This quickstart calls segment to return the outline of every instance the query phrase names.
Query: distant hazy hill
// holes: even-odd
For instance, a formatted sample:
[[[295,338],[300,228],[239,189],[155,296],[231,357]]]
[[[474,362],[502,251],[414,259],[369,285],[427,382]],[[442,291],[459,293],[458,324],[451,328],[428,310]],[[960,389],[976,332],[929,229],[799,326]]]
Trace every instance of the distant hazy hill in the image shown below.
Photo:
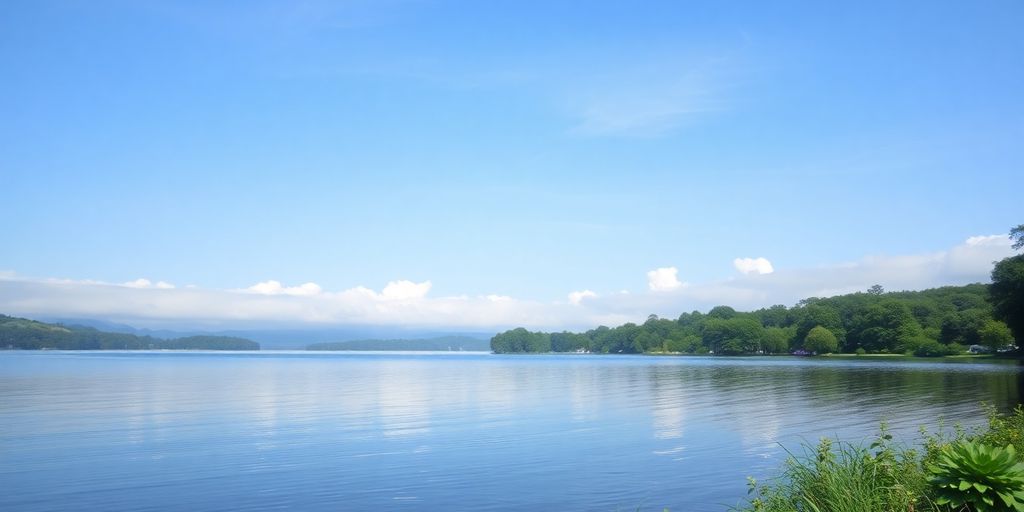
[[[223,336],[191,336],[172,339],[163,339],[126,333],[101,331],[91,327],[45,323],[27,319],[0,315],[0,349],[30,349],[93,350],[115,349],[124,350],[153,349],[249,350],[260,350],[260,344],[244,338]]]
[[[306,350],[323,351],[386,351],[390,350],[403,351],[490,351],[489,341],[465,336],[444,336],[424,339],[374,339],[354,340],[338,342],[313,344],[308,346]]]
[[[73,317],[45,317],[37,319],[43,322],[60,325],[70,328],[89,327],[105,332],[133,334],[137,336],[168,339],[196,336],[222,336],[242,338],[258,342],[263,350],[279,349],[302,350],[311,344],[353,340],[414,340],[452,336],[488,340],[496,333],[489,331],[458,331],[387,326],[358,326],[304,327],[286,328],[255,324],[248,328],[222,329],[214,330],[187,323],[165,326],[159,329],[141,328],[100,319]]]

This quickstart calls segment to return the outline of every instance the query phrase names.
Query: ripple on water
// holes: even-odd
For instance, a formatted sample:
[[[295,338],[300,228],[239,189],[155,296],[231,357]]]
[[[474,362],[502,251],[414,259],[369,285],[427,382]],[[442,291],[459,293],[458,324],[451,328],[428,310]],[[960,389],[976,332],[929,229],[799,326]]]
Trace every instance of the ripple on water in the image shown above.
[[[922,423],[934,425],[938,418],[977,425],[982,399],[1005,409],[1019,401],[1022,378],[1017,366],[972,364],[829,361],[789,358],[660,358],[629,356],[539,356],[359,354],[0,353],[0,462],[0,510],[61,510],[71,503],[81,509],[154,510],[499,510],[546,509],[587,510],[646,509],[721,510],[743,496],[747,474],[761,477],[773,471],[788,449],[827,434],[867,440],[885,419],[896,433],[911,437]]]

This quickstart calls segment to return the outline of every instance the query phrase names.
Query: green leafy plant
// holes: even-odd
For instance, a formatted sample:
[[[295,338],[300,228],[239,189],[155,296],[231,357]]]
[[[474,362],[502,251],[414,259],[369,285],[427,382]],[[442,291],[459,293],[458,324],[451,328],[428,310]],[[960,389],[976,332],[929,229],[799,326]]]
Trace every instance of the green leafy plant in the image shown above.
[[[961,509],[965,507],[978,512],[997,511],[1011,511],[1024,512],[1024,463],[1018,463],[1016,452],[1012,445],[1001,448],[968,441],[960,441],[947,445],[939,455],[936,463],[927,467],[931,476],[929,481],[935,490],[935,503]]]
[[[1019,406],[1009,414],[1001,414],[990,404],[986,409],[989,424],[979,429],[966,429],[958,424],[949,429],[940,421],[934,434],[921,427],[920,450],[895,443],[883,422],[878,438],[867,447],[824,439],[817,447],[805,445],[803,455],[791,455],[782,469],[782,473],[765,484],[748,477],[748,498],[745,504],[732,509],[744,512],[857,512],[872,511],[949,512],[1024,511],[1024,406]]]
[[[987,404],[986,409],[988,420],[988,430],[978,435],[975,440],[989,445],[1000,446],[1012,445],[1015,449],[1018,462],[1024,462],[1024,407],[1018,405],[1010,414],[1004,415],[999,414],[995,407]]]

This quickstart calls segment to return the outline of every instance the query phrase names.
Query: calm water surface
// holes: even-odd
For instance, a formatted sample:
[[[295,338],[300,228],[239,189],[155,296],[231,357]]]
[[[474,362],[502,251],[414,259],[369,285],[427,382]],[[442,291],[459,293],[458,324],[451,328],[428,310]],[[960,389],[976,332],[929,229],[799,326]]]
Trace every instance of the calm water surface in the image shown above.
[[[787,449],[828,434],[868,440],[882,418],[909,441],[921,424],[982,422],[981,400],[1006,410],[1020,401],[1024,375],[1017,364],[941,363],[754,358],[684,358],[629,356],[502,356],[486,354],[438,354],[2,352],[0,364],[0,511],[94,510],[153,511],[271,510],[336,511],[387,510],[662,510],[723,510],[745,497],[745,477],[773,475]]]

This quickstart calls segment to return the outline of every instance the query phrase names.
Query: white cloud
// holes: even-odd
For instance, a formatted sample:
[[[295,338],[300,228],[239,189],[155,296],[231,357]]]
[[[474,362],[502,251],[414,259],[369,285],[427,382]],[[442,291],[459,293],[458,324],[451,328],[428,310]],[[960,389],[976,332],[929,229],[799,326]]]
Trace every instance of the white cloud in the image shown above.
[[[651,137],[664,135],[679,127],[728,108],[731,88],[742,81],[747,69],[739,60],[740,55],[731,49],[731,44],[720,46],[712,53],[702,51],[698,52],[670,43],[666,45],[621,46],[603,54],[600,60],[562,59],[544,74],[550,79],[558,76],[558,88],[563,89],[566,106],[577,121],[572,131],[583,136],[606,136]],[[567,68],[565,62],[573,62]]]
[[[735,268],[740,272],[744,274],[750,274],[754,273],[761,274],[770,274],[774,272],[774,269],[770,261],[762,257],[756,258],[736,258],[733,262]]]
[[[399,300],[421,299],[426,296],[433,284],[429,280],[420,283],[416,283],[406,280],[390,281],[382,291],[381,295],[384,299]]]
[[[570,304],[576,305],[580,305],[584,298],[592,297],[597,297],[596,293],[588,289],[586,290],[578,291],[574,291],[568,294],[568,299]]]
[[[675,290],[682,287],[684,283],[680,282],[677,276],[679,270],[675,267],[663,267],[647,272],[648,284],[649,290],[658,292]]]
[[[573,133],[592,136],[656,136],[671,130],[681,124],[685,119],[711,110],[706,92],[681,85],[677,89],[655,90],[633,90],[631,96],[602,95],[588,99],[578,112],[579,122]]]
[[[305,293],[302,286],[289,287],[270,281],[260,283],[251,289],[232,289],[176,288],[155,294],[146,289],[92,281],[19,278],[15,276],[0,276],[0,312],[27,317],[55,316],[102,319],[149,327],[214,326],[218,328],[252,328],[256,325],[298,326],[319,325],[393,325],[496,329],[523,326],[534,328],[566,328],[583,329],[599,324],[615,325],[630,320],[620,315],[597,313],[573,305],[524,300],[496,294],[475,297],[463,296],[431,298],[427,296],[432,282],[392,281],[380,292],[359,286],[338,292]]]
[[[790,304],[807,297],[822,297],[865,290],[874,284],[879,284],[888,290],[917,290],[941,286],[989,281],[994,262],[1014,254],[1007,237],[1003,235],[970,238],[947,250],[907,255],[870,255],[855,261],[810,268],[785,270],[763,275],[756,274],[718,283],[705,283],[690,287],[676,299],[679,304],[693,298],[697,306],[705,307],[721,304],[728,304],[741,309],[751,309],[779,303]]]
[[[290,287],[283,286],[279,281],[273,280],[260,282],[245,289],[250,292],[266,295],[277,295],[308,296],[317,295],[322,292],[321,287],[315,283],[309,282],[298,286]]]
[[[24,278],[12,273],[0,273],[0,312],[17,316],[94,318],[150,327],[217,325],[222,328],[250,328],[254,325],[393,325],[499,329],[520,326],[536,329],[585,329],[600,325],[618,325],[627,321],[642,322],[651,312],[670,319],[682,312],[725,304],[744,311],[776,304],[792,305],[803,298],[861,291],[877,283],[889,290],[915,290],[947,285],[989,281],[993,262],[1015,254],[1005,237],[973,237],[947,250],[905,255],[871,255],[853,261],[800,269],[782,269],[766,275],[753,272],[726,280],[689,284],[680,282],[675,266],[648,271],[648,290],[597,294],[587,289],[570,293],[568,301],[556,302],[524,300],[502,295],[430,297],[431,282],[391,281],[379,292],[360,286],[337,292],[326,292],[313,283],[289,287],[270,280],[246,289],[219,290],[191,287],[159,289],[162,285],[143,279],[117,284],[86,280]]]
[[[1012,244],[1010,238],[1006,235],[984,235],[980,236],[974,236],[970,237],[966,240],[965,244],[969,246],[1011,246]]]
[[[986,243],[979,243],[980,238],[974,237],[946,250],[908,255],[870,255],[854,261],[837,263],[808,268],[777,270],[769,274],[750,273],[726,280],[690,284],[682,283],[670,293],[659,293],[659,281],[669,285],[678,280],[676,272],[648,272],[650,293],[610,294],[584,301],[580,307],[601,318],[621,318],[638,323],[650,313],[672,318],[685,311],[699,310],[704,311],[716,305],[729,305],[741,310],[751,310],[776,304],[792,305],[803,298],[824,297],[867,290],[871,285],[880,284],[887,290],[918,290],[948,285],[958,285],[977,282],[988,282],[994,262],[1014,254],[1004,236],[986,237]]]
[[[153,283],[149,280],[144,278],[140,278],[135,280],[122,283],[121,286],[132,288],[141,289],[155,288],[160,289],[172,289],[176,287],[172,284],[164,281],[160,281]],[[92,281],[94,283],[98,283],[100,282]]]
[[[967,276],[976,275],[980,269],[985,269],[985,278],[989,277],[993,262],[1013,255],[1012,242],[1007,235],[991,235],[989,236],[977,236],[968,238],[964,244],[956,246],[945,253],[945,272],[953,279],[961,280]]]

